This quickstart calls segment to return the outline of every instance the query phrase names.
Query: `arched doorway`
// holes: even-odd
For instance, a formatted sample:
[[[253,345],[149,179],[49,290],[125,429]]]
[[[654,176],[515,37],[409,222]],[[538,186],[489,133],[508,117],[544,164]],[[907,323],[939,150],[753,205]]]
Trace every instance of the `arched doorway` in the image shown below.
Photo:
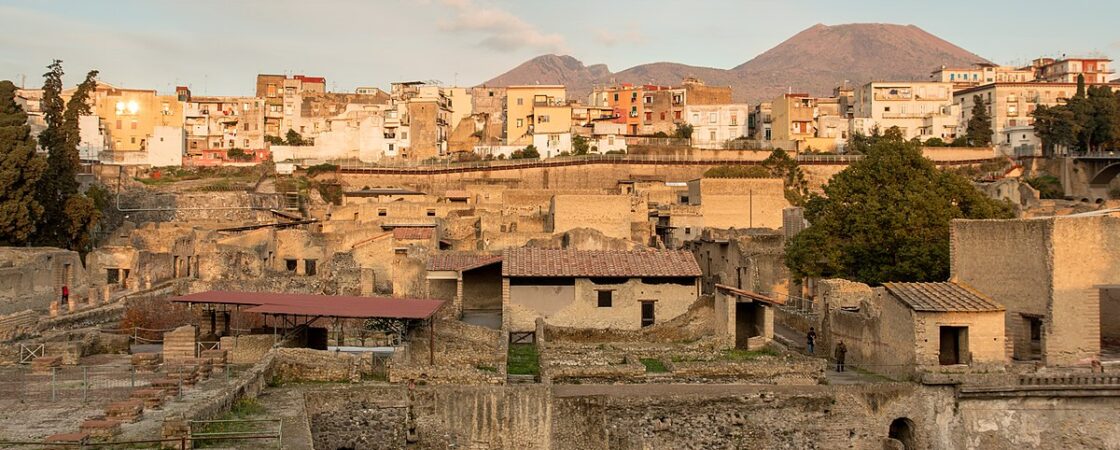
[[[890,425],[888,437],[896,440],[902,444],[902,448],[906,450],[913,450],[917,449],[915,434],[914,423],[909,419],[904,417],[895,419]]]

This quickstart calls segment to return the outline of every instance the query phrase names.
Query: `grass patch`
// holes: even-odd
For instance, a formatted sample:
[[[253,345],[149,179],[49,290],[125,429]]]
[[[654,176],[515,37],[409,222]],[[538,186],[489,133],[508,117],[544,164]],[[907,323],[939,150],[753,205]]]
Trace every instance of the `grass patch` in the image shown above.
[[[269,423],[263,422],[212,422],[200,426],[196,431],[203,434],[212,433],[247,433],[264,431]],[[218,420],[246,420],[262,414],[266,411],[255,399],[244,398],[237,401],[232,407],[230,411],[222,415]],[[193,441],[196,448],[225,446],[230,443],[220,438]]]
[[[497,372],[497,368],[493,367],[494,366],[482,365],[476,365],[475,368],[481,371],[495,373]]]
[[[850,370],[860,374],[861,375],[872,378],[879,382],[891,382],[895,380],[886,376],[873,372],[867,370],[856,366],[850,365],[845,365],[845,370]],[[835,368],[835,364],[833,364],[831,368]]]
[[[507,368],[507,373],[513,375],[539,375],[539,354],[535,345],[529,344],[511,344],[508,351]]]
[[[669,371],[666,367],[663,362],[657,359],[649,358],[640,358],[640,362],[645,366],[647,373],[666,373]]]

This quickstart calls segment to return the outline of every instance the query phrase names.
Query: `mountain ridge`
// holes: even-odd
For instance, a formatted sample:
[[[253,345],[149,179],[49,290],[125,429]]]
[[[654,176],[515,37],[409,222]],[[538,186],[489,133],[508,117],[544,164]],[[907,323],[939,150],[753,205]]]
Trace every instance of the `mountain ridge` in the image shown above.
[[[846,81],[857,84],[873,80],[926,80],[930,72],[941,66],[963,66],[989,61],[914,25],[864,23],[835,25],[816,24],[799,32],[768,50],[730,69],[696,66],[666,61],[643,64],[612,73],[606,64],[587,65],[570,55],[543,55],[533,58],[481,84],[487,86],[502,86],[522,84],[565,84],[572,96],[582,98],[596,85],[620,83],[678,85],[684,77],[697,77],[709,85],[732,86],[734,101],[755,103],[768,100],[790,89],[817,95],[828,95],[834,87]]]

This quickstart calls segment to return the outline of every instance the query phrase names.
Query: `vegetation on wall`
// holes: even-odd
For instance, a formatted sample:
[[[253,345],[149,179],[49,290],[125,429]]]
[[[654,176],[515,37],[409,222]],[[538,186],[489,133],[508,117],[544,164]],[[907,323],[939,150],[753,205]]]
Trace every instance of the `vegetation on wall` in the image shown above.
[[[838,277],[873,284],[891,281],[945,281],[949,274],[949,226],[951,220],[959,218],[980,219],[1013,217],[1011,205],[988,198],[963,177],[937,169],[933,163],[922,156],[920,146],[903,140],[896,134],[889,133],[864,149],[866,156],[835,176],[824,188],[824,196],[812,194],[806,203],[805,217],[812,225],[786,243],[786,264],[795,275],[801,277]]]
[[[785,189],[785,197],[790,204],[796,206],[802,206],[808,198],[809,193],[807,181],[802,170],[796,160],[788,155],[784,150],[776,149],[759,165],[750,166],[742,165],[725,165],[713,167],[704,172],[703,177],[710,178],[783,178]]]
[[[1033,178],[1026,178],[1025,180],[1030,186],[1039,191],[1040,199],[1062,199],[1064,196],[1064,190],[1060,180],[1054,176],[1044,174]]]

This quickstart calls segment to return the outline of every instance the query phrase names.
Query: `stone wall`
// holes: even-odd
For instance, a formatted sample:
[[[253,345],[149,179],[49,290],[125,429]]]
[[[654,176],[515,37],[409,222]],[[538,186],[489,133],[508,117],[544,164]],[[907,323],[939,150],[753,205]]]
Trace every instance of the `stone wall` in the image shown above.
[[[239,336],[226,336],[220,338],[220,348],[227,352],[227,362],[230,364],[254,364],[262,360],[265,356],[273,347],[276,341],[276,337],[272,335],[243,335]]]
[[[561,233],[578,228],[593,228],[598,230],[608,237],[620,239],[629,239],[631,235],[631,217],[632,213],[630,196],[620,195],[555,195],[552,200],[550,210],[552,226],[550,230],[553,233]]]
[[[60,300],[62,286],[69,286],[71,302],[85,302],[86,298],[97,293],[91,292],[85,267],[77,252],[55,248],[40,247],[32,248],[2,247],[0,251],[0,314],[10,314],[28,309],[46,312],[51,302]]]
[[[790,206],[785,198],[783,181],[779,179],[731,178],[703,178],[689,182],[689,204],[699,206],[704,226],[710,228],[765,228],[778,229],[782,227],[782,210]]]

